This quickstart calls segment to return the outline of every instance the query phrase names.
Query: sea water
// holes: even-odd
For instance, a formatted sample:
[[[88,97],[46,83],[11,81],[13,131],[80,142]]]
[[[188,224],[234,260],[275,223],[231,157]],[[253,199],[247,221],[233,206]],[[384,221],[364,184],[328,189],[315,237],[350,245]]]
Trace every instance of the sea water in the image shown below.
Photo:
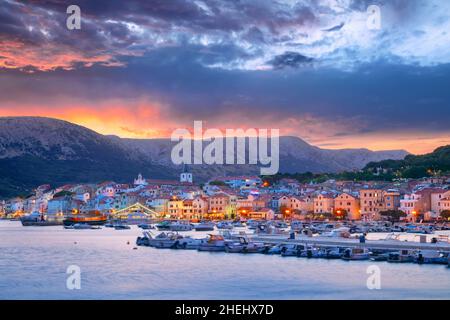
[[[62,226],[46,227],[24,227],[17,221],[0,221],[0,299],[450,299],[450,267],[439,265],[393,264],[383,262],[312,259],[254,254],[250,255],[201,252],[193,250],[176,250],[135,247],[136,237],[142,234],[142,230],[134,226],[129,230],[116,230],[109,228],[98,230],[66,230]],[[371,264],[380,267],[380,289],[369,289],[366,282],[370,276],[367,272]],[[67,286],[68,266],[78,266],[80,271],[80,289],[71,289]],[[187,233],[201,238],[208,233],[192,232]]]

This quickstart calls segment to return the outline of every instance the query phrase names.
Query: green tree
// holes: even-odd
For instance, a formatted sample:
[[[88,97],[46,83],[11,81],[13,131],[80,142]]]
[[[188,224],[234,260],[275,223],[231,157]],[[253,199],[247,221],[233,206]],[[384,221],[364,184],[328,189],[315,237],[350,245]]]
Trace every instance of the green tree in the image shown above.
[[[450,210],[445,210],[440,213],[441,218],[443,218],[445,220],[450,220]]]
[[[385,211],[381,211],[380,214],[381,216],[386,217],[387,217],[389,221],[393,222],[397,222],[400,221],[400,218],[408,216],[406,214],[406,213],[400,210],[387,210]]]
[[[334,213],[334,215],[335,219],[339,220],[343,220],[347,218],[348,214],[347,210],[343,209],[336,209]]]

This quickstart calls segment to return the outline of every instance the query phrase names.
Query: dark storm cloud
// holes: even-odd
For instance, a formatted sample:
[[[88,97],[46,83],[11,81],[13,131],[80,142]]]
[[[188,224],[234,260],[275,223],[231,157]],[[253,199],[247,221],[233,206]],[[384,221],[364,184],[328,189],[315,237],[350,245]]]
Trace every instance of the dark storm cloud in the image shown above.
[[[449,24],[445,10],[436,10],[435,1],[354,1],[349,7],[330,7],[327,1],[300,0],[296,2],[260,0],[204,1],[161,0],[143,1],[134,0],[122,1],[101,0],[65,1],[49,0],[45,1],[5,1],[0,7],[0,88],[9,95],[0,95],[0,105],[47,105],[51,108],[60,108],[62,103],[75,103],[81,101],[95,109],[97,104],[112,99],[122,100],[125,108],[133,110],[136,98],[147,97],[163,106],[171,117],[189,122],[195,119],[220,120],[233,115],[251,124],[261,118],[268,118],[278,124],[293,118],[293,127],[322,125],[316,118],[332,125],[338,122],[341,126],[331,134],[340,138],[350,134],[414,129],[435,132],[446,132],[450,119],[450,95],[447,85],[450,81],[450,60],[447,29]],[[366,9],[371,3],[383,7],[383,29],[379,31],[366,31],[364,22]],[[77,3],[82,9],[82,30],[70,32],[65,26],[67,4]]]
[[[269,64],[273,66],[276,69],[282,69],[286,67],[297,68],[298,68],[302,66],[308,65],[313,62],[313,59],[296,52],[285,52],[285,53],[275,56],[271,61],[270,59]]]

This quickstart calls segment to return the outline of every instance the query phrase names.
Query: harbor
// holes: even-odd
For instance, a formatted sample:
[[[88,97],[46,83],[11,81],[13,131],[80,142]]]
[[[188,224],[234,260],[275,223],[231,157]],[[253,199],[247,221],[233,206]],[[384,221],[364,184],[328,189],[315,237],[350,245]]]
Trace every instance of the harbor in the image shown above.
[[[36,227],[23,227],[19,221],[0,221],[0,249],[3,253],[0,257],[0,295],[2,299],[220,299],[412,299],[437,299],[450,298],[448,289],[450,276],[448,268],[442,265],[398,264],[382,262],[377,263],[382,273],[381,290],[369,290],[366,285],[368,268],[374,261],[345,261],[341,259],[311,259],[262,254],[234,254],[223,252],[202,252],[195,250],[166,250],[136,246],[135,241],[138,236],[142,236],[142,229],[135,225],[125,231],[106,227],[96,230],[66,230],[62,226]],[[66,290],[67,269],[68,265],[79,265],[81,269],[81,290]],[[210,233],[191,230],[181,234],[199,238],[205,237]]]

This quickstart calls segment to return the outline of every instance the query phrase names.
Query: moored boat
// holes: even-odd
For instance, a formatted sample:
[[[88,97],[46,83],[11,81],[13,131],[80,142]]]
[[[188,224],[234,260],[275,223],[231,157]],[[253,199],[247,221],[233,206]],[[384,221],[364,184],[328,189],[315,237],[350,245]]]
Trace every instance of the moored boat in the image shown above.
[[[435,250],[421,250],[416,254],[415,261],[416,262],[420,264],[448,264],[448,260],[449,254]]]
[[[115,230],[127,230],[132,228],[129,225],[125,224],[115,224],[114,227]]]
[[[63,221],[62,220],[54,219],[49,219],[44,216],[44,214],[36,212],[34,212],[29,215],[26,215],[20,218],[21,224],[24,226],[51,226],[62,225]]]
[[[73,214],[65,218],[63,222],[64,225],[72,225],[80,223],[82,224],[95,225],[104,225],[107,221],[107,216],[103,214],[98,211],[91,211],[85,214],[79,213],[81,214]]]
[[[393,263],[403,263],[414,262],[415,258],[415,252],[408,250],[405,249],[397,252],[392,252],[388,254],[388,256],[387,261]]]
[[[197,239],[187,236],[180,238],[176,241],[175,246],[175,248],[180,249],[194,250],[198,249],[200,245],[204,239]]]
[[[220,221],[222,222],[217,223],[217,228],[220,229],[225,229],[230,230],[234,228],[233,224],[229,222],[224,221]]]
[[[203,241],[202,242],[198,248],[199,251],[225,251],[225,240],[223,236],[217,235],[209,235],[207,239]]]
[[[210,222],[203,222],[198,224],[194,226],[195,231],[213,231],[215,226],[214,223]]]
[[[305,245],[301,244],[287,244],[283,246],[280,251],[281,256],[285,257],[289,256],[293,256],[300,257],[302,253],[306,248]]]
[[[149,232],[144,232],[144,236],[148,239],[147,241],[149,246],[157,248],[175,248],[177,241],[183,237],[178,234],[173,232],[163,232],[154,237],[153,238]]]
[[[238,236],[238,241],[226,242],[225,247],[225,251],[229,253],[263,253],[266,249],[264,243],[251,241],[246,237],[242,236]]]
[[[169,224],[169,230],[172,231],[189,231],[193,229],[193,225],[189,223],[187,223],[176,221],[178,222],[173,222]]]
[[[344,250],[344,251],[341,258],[344,260],[368,260],[370,257],[370,252],[365,248],[348,248]]]

